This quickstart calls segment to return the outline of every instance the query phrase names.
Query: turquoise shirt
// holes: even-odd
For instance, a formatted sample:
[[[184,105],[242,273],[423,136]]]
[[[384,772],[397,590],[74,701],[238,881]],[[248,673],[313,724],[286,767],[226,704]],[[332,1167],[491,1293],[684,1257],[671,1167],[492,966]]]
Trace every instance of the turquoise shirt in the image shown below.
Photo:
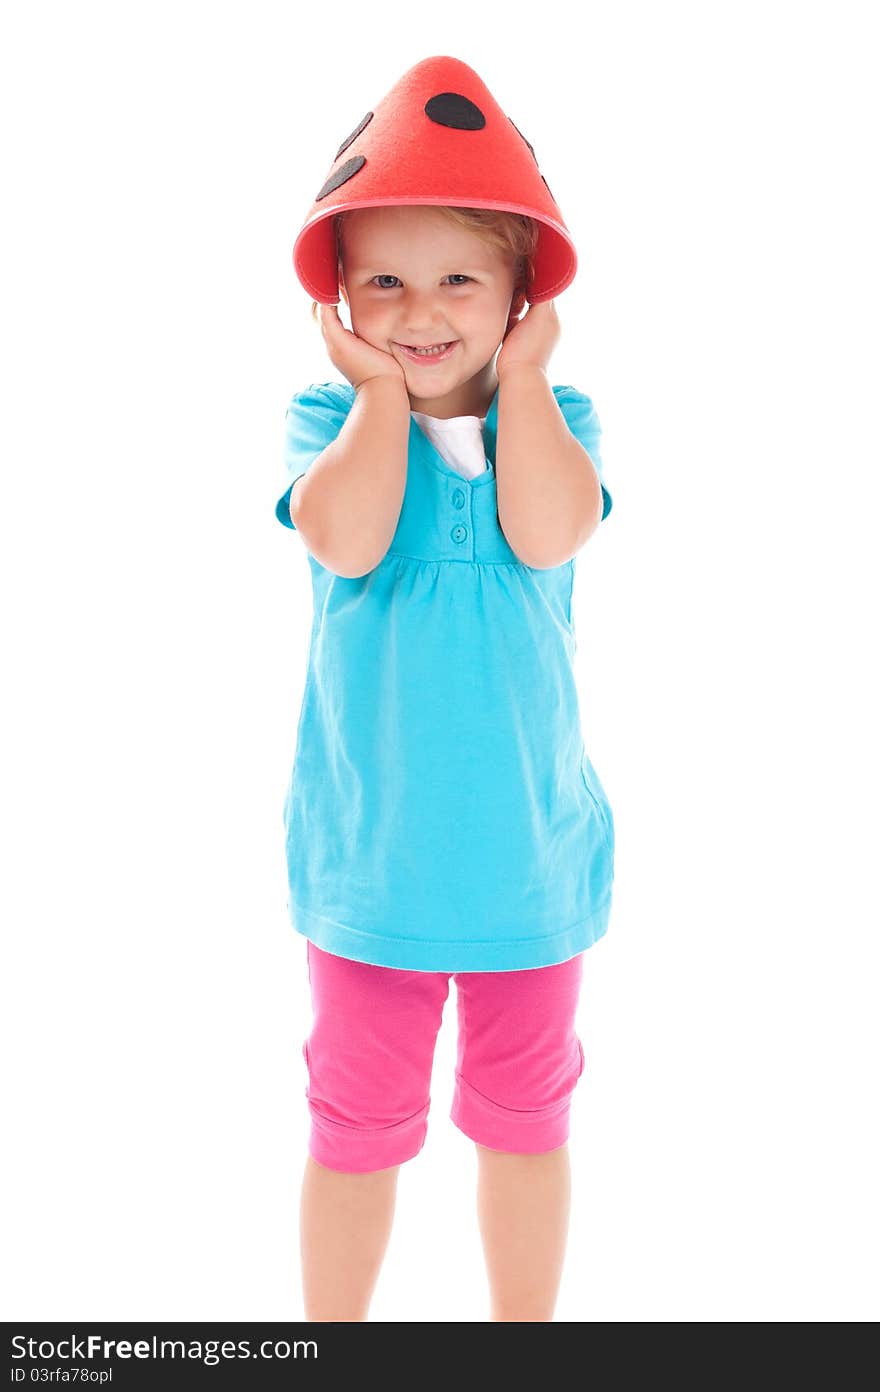
[[[583,742],[572,662],[576,644],[571,612],[575,559],[550,569],[533,569],[516,558],[498,522],[495,471],[498,391],[483,426],[487,470],[469,481],[450,467],[411,416],[405,494],[396,531],[385,557],[362,578],[339,577],[308,554],[315,612],[292,773],[284,805],[290,917],[295,930],[331,954],[399,969],[453,972],[531,969],[568,960],[607,931],[613,882],[614,828],[611,808]],[[285,459],[290,485],[276,505],[277,519],[292,529],[288,500],[293,483],[340,432],[356,396],[349,383],[326,382],[293,395],[286,414]],[[554,386],[555,397],[570,429],[587,450],[603,486],[603,518],[612,509],[599,454],[600,425],[590,398],[569,386]]]

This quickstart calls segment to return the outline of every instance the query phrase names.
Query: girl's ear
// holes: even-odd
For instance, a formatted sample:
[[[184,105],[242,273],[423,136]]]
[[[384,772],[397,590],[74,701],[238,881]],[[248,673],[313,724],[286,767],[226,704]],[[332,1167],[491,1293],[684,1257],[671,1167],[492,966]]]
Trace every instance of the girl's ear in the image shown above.
[[[517,323],[526,303],[526,297],[524,289],[518,286],[514,292],[511,304],[508,319],[504,337],[508,335]]]
[[[347,306],[349,305],[348,295],[345,286],[343,267],[341,261],[338,264],[338,284],[341,297]]]

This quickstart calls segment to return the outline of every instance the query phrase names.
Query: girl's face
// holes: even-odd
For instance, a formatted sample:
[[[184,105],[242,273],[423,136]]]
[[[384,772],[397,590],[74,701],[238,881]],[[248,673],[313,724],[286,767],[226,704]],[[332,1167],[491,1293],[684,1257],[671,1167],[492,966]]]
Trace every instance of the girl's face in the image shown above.
[[[439,403],[490,366],[505,334],[514,294],[514,261],[429,206],[392,206],[359,210],[347,215],[342,228],[342,296],[349,307],[354,333],[393,356],[403,368],[410,397],[423,403]],[[452,347],[441,356],[416,358],[405,349],[451,343]]]

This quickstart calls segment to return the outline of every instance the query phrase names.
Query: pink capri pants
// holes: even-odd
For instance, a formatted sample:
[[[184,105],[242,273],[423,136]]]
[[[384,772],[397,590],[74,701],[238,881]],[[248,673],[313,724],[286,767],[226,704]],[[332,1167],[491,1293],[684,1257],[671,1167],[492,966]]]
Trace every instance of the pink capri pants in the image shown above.
[[[583,968],[583,952],[564,962],[541,968],[500,972],[430,972],[381,967],[329,954],[307,939],[307,962],[313,1009],[312,1029],[302,1048],[308,1074],[306,1093],[311,1121],[309,1151],[314,1160],[333,1170],[356,1173],[395,1166],[416,1156],[426,1140],[434,1050],[452,975],[456,979],[458,1039],[451,1121],[470,1139],[494,1150],[533,1155],[557,1148],[568,1140],[571,1096],[584,1067],[584,1051],[574,1025]]]

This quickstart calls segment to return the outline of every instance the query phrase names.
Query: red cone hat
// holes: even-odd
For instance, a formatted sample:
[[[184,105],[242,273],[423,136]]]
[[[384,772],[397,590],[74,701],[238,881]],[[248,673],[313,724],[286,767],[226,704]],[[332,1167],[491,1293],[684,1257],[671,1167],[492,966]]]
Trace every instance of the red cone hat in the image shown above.
[[[303,287],[315,301],[328,304],[339,303],[334,213],[383,205],[444,205],[504,210],[533,217],[539,224],[539,239],[533,259],[534,276],[526,298],[533,304],[559,295],[573,280],[578,265],[574,245],[530,143],[499,106],[475,71],[461,60],[438,55],[415,64],[343,140],[293,247],[293,264]]]

